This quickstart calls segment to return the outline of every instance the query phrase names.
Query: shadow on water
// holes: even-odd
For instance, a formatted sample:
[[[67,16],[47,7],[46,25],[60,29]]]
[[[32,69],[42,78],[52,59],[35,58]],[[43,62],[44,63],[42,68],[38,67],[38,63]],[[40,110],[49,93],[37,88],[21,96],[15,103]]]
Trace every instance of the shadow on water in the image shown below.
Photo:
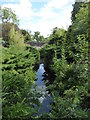
[[[41,107],[38,113],[38,115],[42,113],[45,113],[50,111],[51,109],[50,104],[52,103],[51,96],[49,93],[49,91],[46,91],[46,87],[47,88],[44,82],[44,77],[45,79],[44,75],[45,73],[44,64],[40,64],[39,69],[37,71],[37,75],[36,79],[37,79],[35,82],[37,86],[37,90],[41,93],[42,93],[42,95],[39,99],[39,100],[41,103]]]

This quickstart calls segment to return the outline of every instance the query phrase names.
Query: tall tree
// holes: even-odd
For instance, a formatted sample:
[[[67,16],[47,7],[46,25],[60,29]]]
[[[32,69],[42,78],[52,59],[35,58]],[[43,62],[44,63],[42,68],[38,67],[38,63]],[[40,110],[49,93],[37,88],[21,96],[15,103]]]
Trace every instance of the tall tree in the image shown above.
[[[0,24],[0,25],[2,32],[2,36],[5,41],[8,42],[10,29],[11,29],[14,24],[15,31],[20,31],[20,30],[17,24],[12,23],[8,22],[9,23],[4,23]]]
[[[24,37],[24,41],[27,42],[32,40],[30,33],[30,32],[27,31],[22,29],[21,32]]]
[[[20,34],[17,30],[16,32],[13,25],[9,33],[9,44],[12,45],[13,45],[18,48],[24,48],[24,38],[22,34]]]
[[[73,4],[73,9],[71,18],[73,22],[76,18],[75,15],[77,14],[80,9],[80,8],[83,3],[81,2],[75,2],[75,4]]]
[[[85,40],[88,40],[86,39],[87,35],[88,23],[88,4],[86,3],[80,3],[82,4],[77,14],[75,14],[75,19],[73,19],[72,24],[68,29],[66,36],[67,41],[66,42],[66,54],[68,62],[69,62],[73,63],[71,62],[76,61],[75,59],[77,58],[73,55],[76,53],[77,53],[78,49],[74,46],[80,45],[77,43],[81,41],[78,41],[79,35],[83,36],[84,38],[85,36]],[[73,9],[75,9],[74,7]],[[83,40],[83,38],[81,39]]]
[[[34,39],[38,41],[39,41],[39,37],[40,33],[41,32],[37,31],[34,33]]]
[[[37,30],[34,34],[34,39],[39,42],[44,40],[44,37],[41,35],[40,34],[39,30],[38,32]]]
[[[12,9],[10,8],[2,8],[0,5],[0,27],[2,36],[0,36],[4,38],[2,39],[6,42],[4,44],[6,47],[9,43],[9,34],[10,30],[14,24],[15,31],[20,31],[19,26],[18,28],[19,21],[16,15]]]
[[[18,20],[16,15],[12,9],[10,8],[4,8],[0,7],[0,19],[1,19],[3,23],[12,22],[16,24],[20,23],[19,22],[19,20]]]

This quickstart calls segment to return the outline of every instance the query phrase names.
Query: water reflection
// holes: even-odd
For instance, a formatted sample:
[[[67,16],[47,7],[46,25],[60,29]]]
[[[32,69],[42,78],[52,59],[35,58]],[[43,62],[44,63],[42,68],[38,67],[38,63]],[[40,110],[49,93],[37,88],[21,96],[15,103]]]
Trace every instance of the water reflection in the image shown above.
[[[37,80],[35,82],[37,86],[37,91],[41,93],[42,93],[42,95],[39,99],[42,105],[41,106],[40,110],[38,114],[40,114],[44,112],[49,112],[51,109],[50,105],[51,103],[51,97],[48,91],[46,91],[46,86],[43,79],[45,78],[43,76],[45,72],[44,65],[45,64],[40,64],[39,68],[37,72],[37,79],[36,77]]]
[[[44,82],[43,80],[42,82],[44,71],[45,73],[44,66],[43,64],[40,64],[39,68],[37,72],[37,78],[36,76],[37,81],[35,82],[38,87],[41,87],[39,86],[44,87],[45,87]]]

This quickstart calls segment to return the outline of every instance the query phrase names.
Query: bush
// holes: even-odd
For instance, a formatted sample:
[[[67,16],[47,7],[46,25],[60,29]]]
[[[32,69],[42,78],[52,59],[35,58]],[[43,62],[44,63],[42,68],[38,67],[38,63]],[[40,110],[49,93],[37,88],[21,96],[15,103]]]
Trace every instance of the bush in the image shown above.
[[[32,54],[28,50],[16,49],[16,47],[12,46],[8,47],[10,48],[3,48],[2,51],[2,75],[3,83],[2,81],[3,88],[2,92],[3,106],[3,119],[12,119],[25,118],[23,117],[27,118],[27,116],[32,117],[36,112],[34,105],[39,103],[38,99],[37,98],[34,98],[33,93],[36,94],[36,92],[34,91],[32,91],[32,83],[33,85],[36,77],[36,73],[33,69],[35,63],[35,59]],[[37,99],[37,103],[36,104],[36,99]]]

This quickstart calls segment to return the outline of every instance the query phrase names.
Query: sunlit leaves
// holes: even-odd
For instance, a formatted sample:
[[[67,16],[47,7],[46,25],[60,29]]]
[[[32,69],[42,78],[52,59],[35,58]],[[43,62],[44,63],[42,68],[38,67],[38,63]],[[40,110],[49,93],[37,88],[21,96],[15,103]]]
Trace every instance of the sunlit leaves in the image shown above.
[[[35,104],[34,100],[35,98],[38,102],[39,101],[38,99],[33,97],[33,92],[31,91],[32,87],[32,84],[36,83],[34,82],[36,77],[36,73],[33,69],[35,63],[35,59],[32,53],[27,50],[20,48],[20,47],[16,49],[16,46],[11,45],[9,48],[4,48],[3,46],[2,53],[3,53],[2,60],[2,68],[3,90],[3,94],[2,92],[3,98],[3,111],[6,111],[4,112],[3,113],[4,117],[9,119],[10,118],[22,118],[28,116],[30,117],[31,116],[36,113],[36,109],[34,108],[34,104]]]
[[[10,9],[12,8],[2,8],[0,5],[0,19],[1,19],[3,23],[11,22],[19,24],[17,23],[19,22],[15,13],[13,13],[15,12]]]

